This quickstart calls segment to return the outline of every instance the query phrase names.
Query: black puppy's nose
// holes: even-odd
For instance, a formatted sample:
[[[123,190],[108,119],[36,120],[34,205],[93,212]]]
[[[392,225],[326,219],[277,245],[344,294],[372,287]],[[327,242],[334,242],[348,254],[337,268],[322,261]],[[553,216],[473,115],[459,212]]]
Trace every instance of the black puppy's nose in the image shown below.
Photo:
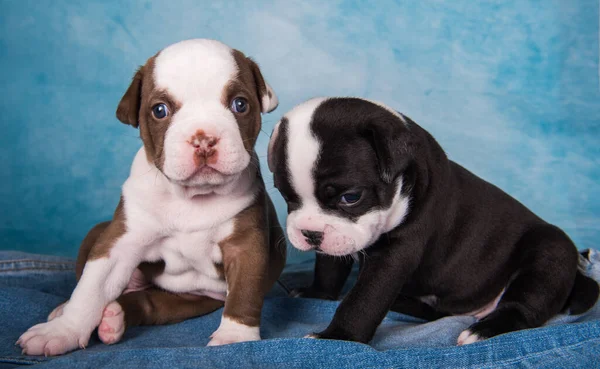
[[[313,246],[318,246],[321,244],[323,237],[323,232],[306,230],[301,230],[302,235],[306,238],[308,244],[312,245]]]

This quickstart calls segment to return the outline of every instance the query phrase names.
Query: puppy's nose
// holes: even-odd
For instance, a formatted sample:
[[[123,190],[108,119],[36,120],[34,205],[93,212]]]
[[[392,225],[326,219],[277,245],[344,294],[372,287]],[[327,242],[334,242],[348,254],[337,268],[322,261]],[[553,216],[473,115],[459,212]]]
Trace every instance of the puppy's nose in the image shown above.
[[[194,147],[197,154],[203,156],[208,157],[214,154],[216,150],[214,148],[218,142],[218,138],[210,135],[205,134],[203,131],[199,130],[191,138],[188,142]]]
[[[316,247],[320,245],[323,239],[323,232],[307,230],[301,230],[302,235],[306,238],[307,243],[311,245]]]

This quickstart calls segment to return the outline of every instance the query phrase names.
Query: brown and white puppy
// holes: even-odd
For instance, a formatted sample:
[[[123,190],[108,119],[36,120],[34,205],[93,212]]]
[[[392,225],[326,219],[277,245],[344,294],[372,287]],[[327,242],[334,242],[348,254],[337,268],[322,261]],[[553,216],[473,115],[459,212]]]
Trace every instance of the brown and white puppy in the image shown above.
[[[255,63],[239,51],[213,40],[195,39],[171,45],[149,59],[138,71],[118,106],[117,116],[120,121],[140,129],[143,146],[137,153],[112,221],[99,224],[91,230],[81,245],[77,267],[78,283],[70,299],[50,314],[49,321],[31,328],[17,340],[27,355],[58,355],[86,345],[93,331],[97,326],[100,339],[107,344],[118,342],[126,326],[172,323],[211,312],[225,305],[221,322],[208,345],[216,345],[260,339],[259,324],[264,296],[279,276],[285,262],[284,238],[258,168],[258,160],[253,148],[261,127],[261,115],[276,108],[278,100]]]

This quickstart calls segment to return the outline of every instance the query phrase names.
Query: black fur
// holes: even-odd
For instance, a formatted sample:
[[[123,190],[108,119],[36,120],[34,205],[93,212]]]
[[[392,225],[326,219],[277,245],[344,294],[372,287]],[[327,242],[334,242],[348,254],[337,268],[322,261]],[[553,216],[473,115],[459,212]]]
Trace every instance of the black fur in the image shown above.
[[[278,138],[274,144],[273,151],[280,154],[273,157],[274,172],[282,174],[274,178],[274,183],[275,187],[279,188],[282,195],[288,206],[288,213],[296,209],[301,205],[300,198],[294,190],[289,179],[289,173],[287,167],[287,153],[284,148],[287,146],[288,138],[288,121],[285,117],[281,119]]]
[[[386,109],[361,99],[336,98],[327,100],[316,109],[311,124],[312,131],[322,144],[320,158],[314,167],[316,195],[322,208],[343,217],[354,219],[374,208],[389,206],[393,198],[395,180],[403,175],[403,193],[410,195],[410,210],[404,221],[365,250],[356,284],[341,303],[330,325],[317,337],[368,342],[389,309],[432,320],[448,315],[464,314],[481,308],[506,290],[495,311],[469,328],[483,339],[515,330],[541,326],[554,315],[566,309],[577,315],[590,308],[598,299],[598,284],[578,271],[578,253],[576,247],[563,231],[539,218],[514,198],[450,160],[433,137],[407,117],[406,124]],[[317,254],[314,285],[294,292],[295,296],[337,299],[352,266],[350,260]],[[301,202],[289,183],[285,145],[277,141],[274,152],[279,161],[274,172],[275,184],[289,202],[289,213]],[[362,188],[366,194],[360,205],[349,211],[337,209],[330,199],[351,188]],[[432,295],[437,297],[429,306],[417,298]],[[278,141],[293,139],[283,135]]]

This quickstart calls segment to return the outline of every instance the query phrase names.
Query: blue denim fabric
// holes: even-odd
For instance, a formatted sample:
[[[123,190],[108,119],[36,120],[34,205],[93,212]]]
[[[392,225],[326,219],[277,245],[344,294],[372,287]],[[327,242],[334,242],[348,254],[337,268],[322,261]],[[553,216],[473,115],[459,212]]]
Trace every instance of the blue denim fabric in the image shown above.
[[[48,313],[67,298],[75,284],[72,260],[54,257],[2,251],[0,259],[0,369],[21,364],[35,364],[42,368],[128,368],[151,367],[179,368],[198,367],[214,368],[271,367],[302,368],[340,367],[381,368],[403,367],[424,368],[447,367],[474,367],[483,368],[524,367],[548,368],[571,367],[584,368],[597,367],[600,362],[600,304],[582,316],[558,316],[542,328],[511,333],[464,347],[455,347],[456,337],[475,320],[470,317],[451,317],[428,323],[397,313],[388,314],[370,345],[339,341],[312,340],[300,338],[309,333],[325,328],[335,312],[338,302],[303,299],[293,299],[285,297],[287,290],[307,283],[312,277],[312,263],[289,265],[279,283],[274,287],[265,303],[261,331],[263,341],[205,348],[211,334],[219,324],[221,311],[170,326],[136,327],[128,330],[120,343],[110,346],[101,343],[93,336],[88,348],[55,358],[23,356],[14,344],[19,335],[32,325],[45,320]],[[586,267],[587,273],[600,280],[600,253],[591,250]]]

